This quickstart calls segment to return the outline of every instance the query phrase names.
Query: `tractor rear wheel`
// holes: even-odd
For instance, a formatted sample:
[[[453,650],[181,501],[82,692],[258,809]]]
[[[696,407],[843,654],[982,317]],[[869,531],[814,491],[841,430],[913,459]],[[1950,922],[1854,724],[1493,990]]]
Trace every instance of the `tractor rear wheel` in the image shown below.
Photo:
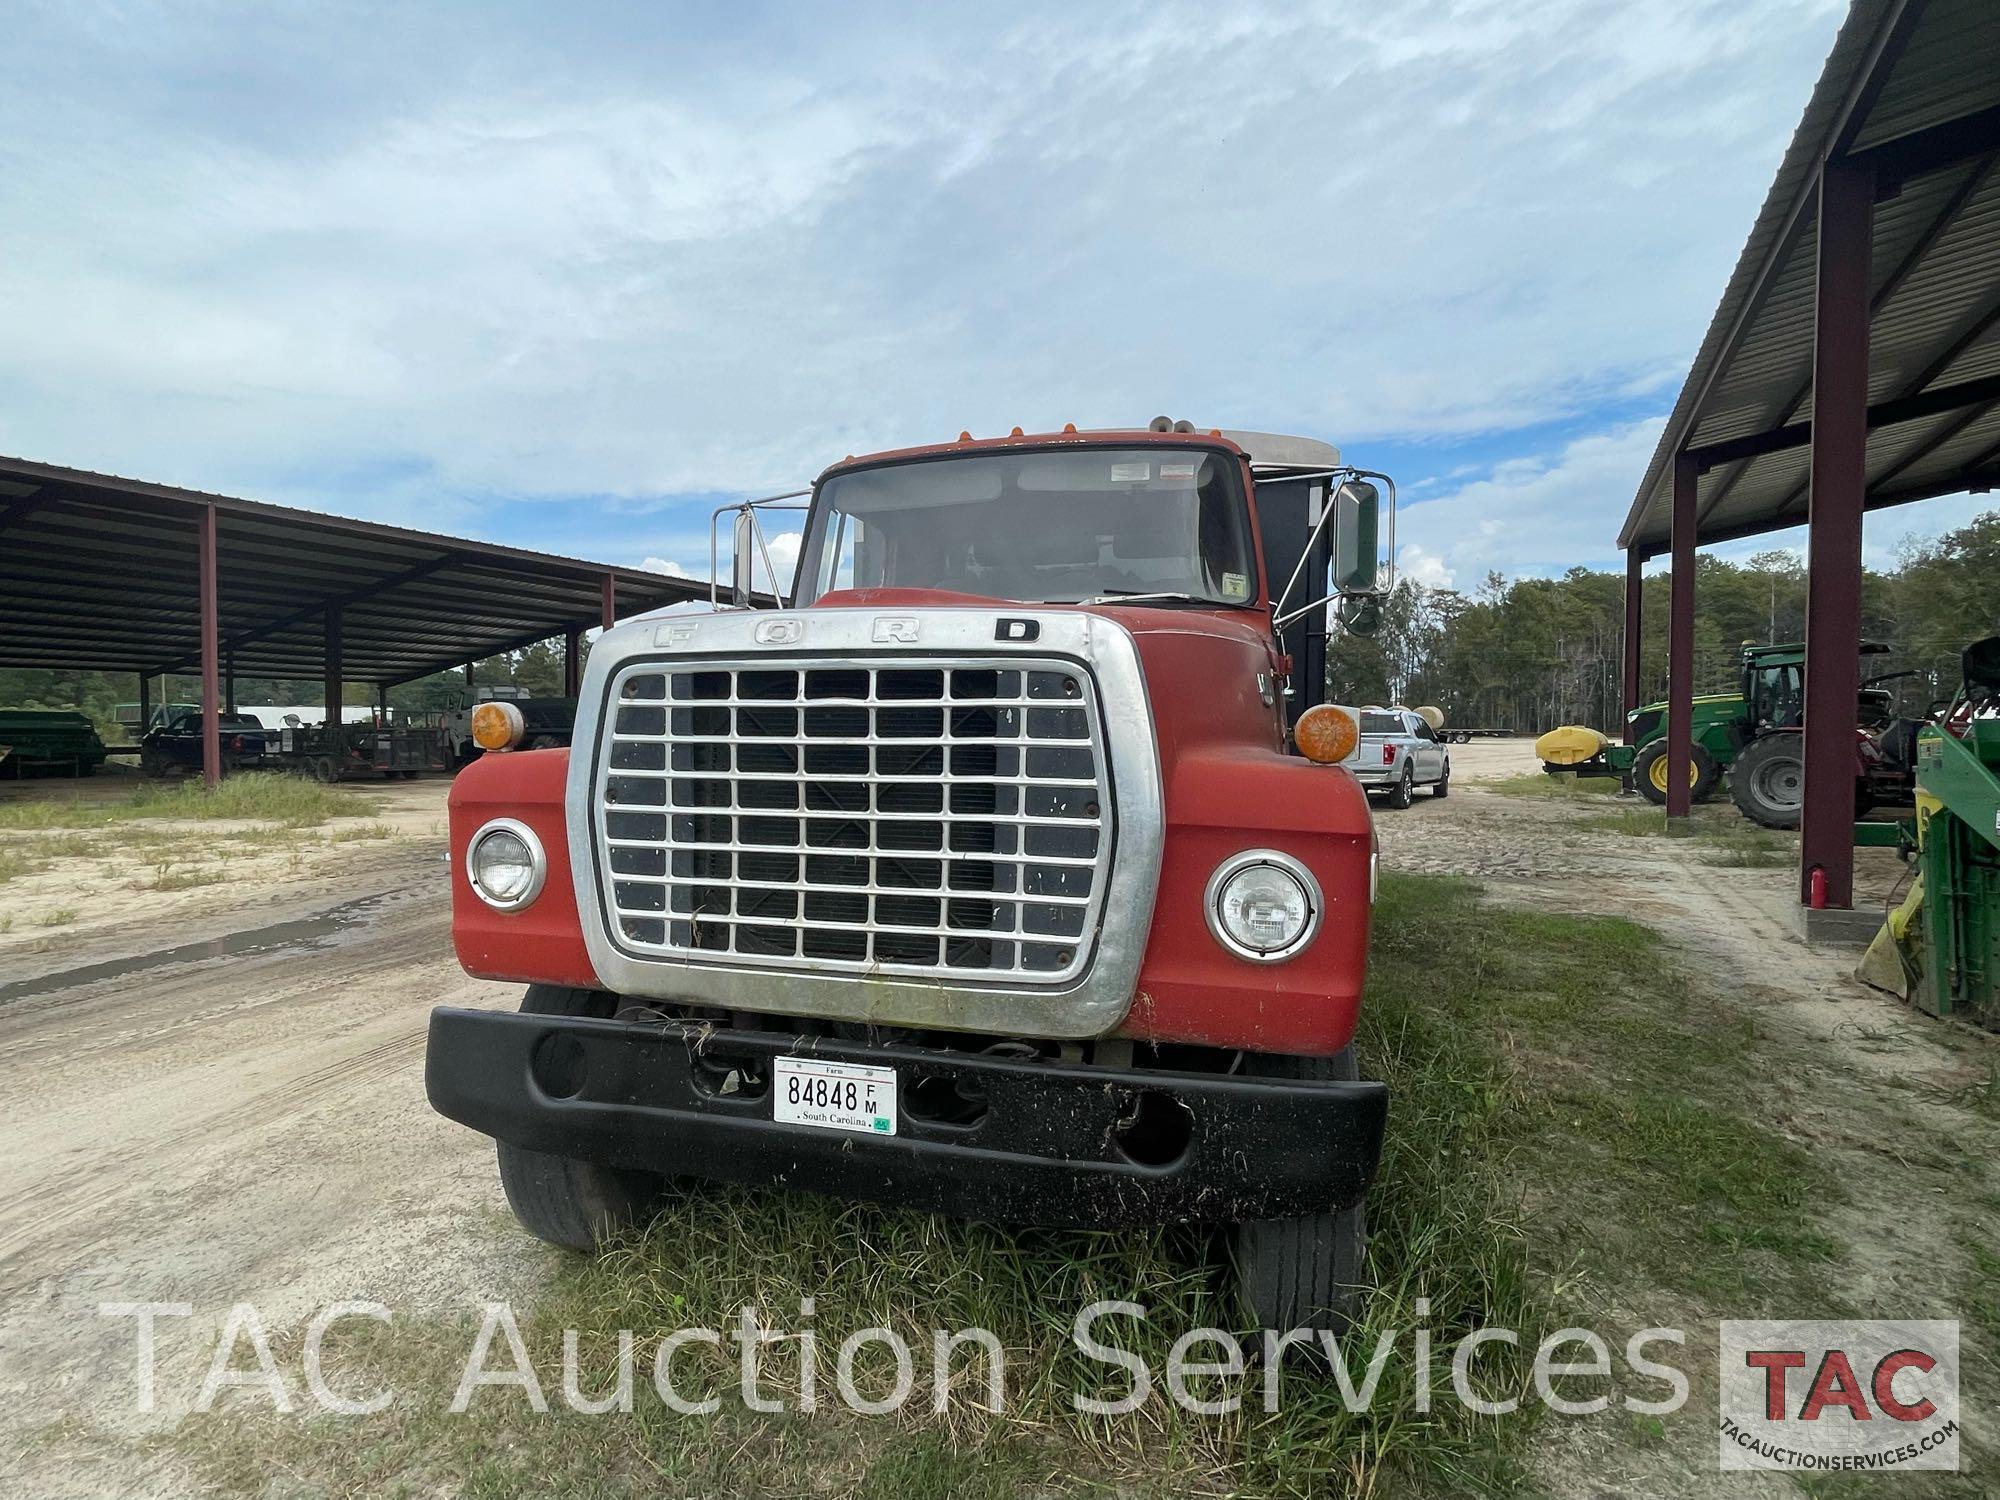
[[[1792,830],[1799,827],[1803,784],[1802,737],[1800,733],[1769,733],[1754,740],[1739,753],[1730,771],[1731,797],[1744,815],[1763,827]]]
[[[1667,799],[1668,782],[1666,741],[1663,735],[1646,746],[1635,758],[1632,772],[1634,784],[1649,802],[1663,806]],[[1700,743],[1691,745],[1690,802],[1704,800],[1713,790],[1720,775],[1720,768],[1712,755]]]

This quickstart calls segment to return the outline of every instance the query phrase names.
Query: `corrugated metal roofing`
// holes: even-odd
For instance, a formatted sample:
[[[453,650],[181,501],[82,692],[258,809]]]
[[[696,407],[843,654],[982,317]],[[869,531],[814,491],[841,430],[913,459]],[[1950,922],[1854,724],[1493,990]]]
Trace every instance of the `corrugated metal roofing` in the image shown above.
[[[264,503],[0,457],[0,666],[159,672],[199,670],[198,516],[211,503],[217,511],[219,638],[238,676],[318,679],[323,669],[323,630],[327,605],[340,606],[344,679],[392,684],[600,622],[603,580],[612,577],[621,616],[707,595],[706,585],[657,574]]]
[[[1816,199],[1819,165],[1831,155],[1880,147],[2000,105],[2000,5],[1993,0],[1855,0],[1705,337],[1620,534],[1618,544],[1654,555],[1670,540],[1671,458],[1676,451],[1781,428],[1811,417]],[[2000,374],[2000,165],[1989,156],[1960,160],[1910,178],[1876,204],[1873,228],[1870,402],[1897,400]],[[1982,396],[1968,406],[1873,429],[1867,445],[1871,508],[2000,481],[2000,402]],[[1802,523],[1806,514],[1807,449],[1795,448],[1716,465],[1698,481],[1698,539],[1704,543]]]

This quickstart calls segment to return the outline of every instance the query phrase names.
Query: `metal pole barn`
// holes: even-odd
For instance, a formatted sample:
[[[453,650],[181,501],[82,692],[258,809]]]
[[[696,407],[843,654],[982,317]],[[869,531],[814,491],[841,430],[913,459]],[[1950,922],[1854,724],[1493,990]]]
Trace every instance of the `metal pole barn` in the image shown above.
[[[1699,470],[1694,459],[1684,451],[1674,457],[1671,532],[1672,551],[1669,616],[1669,668],[1666,765],[1666,812],[1668,819],[1685,819],[1691,812],[1689,775],[1692,757],[1691,714],[1694,629],[1696,494]]]
[[[202,680],[202,754],[204,783],[211,789],[218,785],[221,773],[219,727],[219,680],[217,544],[217,508],[212,502],[203,505],[198,513],[200,651]]]
[[[1853,897],[1853,832],[1856,759],[1855,726],[1859,676],[1862,519],[1866,494],[1871,256],[1875,173],[1869,168],[1830,162],[1822,167],[1819,197],[1810,473],[1800,892],[1808,906],[1851,908]]]

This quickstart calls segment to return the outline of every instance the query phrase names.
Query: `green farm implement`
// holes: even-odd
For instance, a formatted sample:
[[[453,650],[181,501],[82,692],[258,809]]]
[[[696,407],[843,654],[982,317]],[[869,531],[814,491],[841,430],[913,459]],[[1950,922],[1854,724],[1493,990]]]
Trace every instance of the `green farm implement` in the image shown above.
[[[1962,654],[1963,685],[1944,716],[1921,729],[1916,740],[1917,874],[1907,898],[1892,914],[1863,965],[1863,977],[1882,984],[1890,954],[1899,961],[1903,992],[1921,1008],[1938,1015],[1961,1014],[1988,1027],[2000,1027],[2000,635],[1973,644]]]
[[[88,776],[106,759],[106,750],[90,719],[80,712],[0,707],[0,746],[8,747],[0,756],[0,777],[16,778],[32,774]]]

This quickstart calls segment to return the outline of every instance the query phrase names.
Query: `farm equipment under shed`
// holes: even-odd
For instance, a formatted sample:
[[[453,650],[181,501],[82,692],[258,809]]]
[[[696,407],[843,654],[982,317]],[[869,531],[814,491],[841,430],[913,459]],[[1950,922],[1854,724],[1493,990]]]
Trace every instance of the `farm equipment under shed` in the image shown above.
[[[1803,792],[1803,644],[1743,645],[1739,692],[1695,696],[1692,700],[1690,785],[1695,802],[1714,796],[1726,778],[1730,795],[1745,816],[1766,827],[1789,829],[1798,827]],[[1657,805],[1665,804],[1668,784],[1666,704],[1641,705],[1628,715],[1628,744],[1614,744],[1608,735],[1583,726],[1561,726],[1536,739],[1536,753],[1547,773],[1618,778]],[[1904,674],[1899,672],[1866,679],[1856,704],[1856,815],[1881,805],[1905,805],[1909,802],[1917,721],[1893,718],[1891,693],[1877,685]],[[1889,649],[1878,643],[1864,643],[1863,654],[1881,654]]]
[[[1925,1011],[1939,1015],[1962,1014],[1987,1027],[2000,1027],[2000,635],[1974,643],[1963,652],[1963,685],[1945,715],[1920,730],[1916,743],[1916,877],[1905,900],[1893,911],[1862,964],[1862,978],[1905,995]]]
[[[74,711],[7,708],[0,710],[0,777],[17,778],[32,774],[89,776],[106,760],[107,751],[88,716]]]

